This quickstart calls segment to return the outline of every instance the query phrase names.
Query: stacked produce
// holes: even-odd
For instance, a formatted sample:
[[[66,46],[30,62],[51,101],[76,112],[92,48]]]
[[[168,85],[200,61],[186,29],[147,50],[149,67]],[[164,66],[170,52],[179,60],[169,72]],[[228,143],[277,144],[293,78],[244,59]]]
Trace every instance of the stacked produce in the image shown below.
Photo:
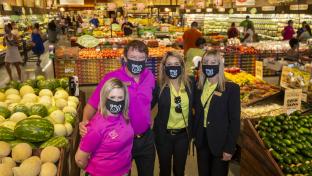
[[[98,39],[92,36],[88,35],[84,35],[82,36],[77,39],[77,43],[82,46],[86,48],[92,48],[98,46],[100,42]]]
[[[243,104],[249,104],[265,98],[275,94],[279,92],[279,88],[276,87],[268,84],[261,80],[260,80],[248,73],[241,71],[241,72],[233,74],[226,72],[225,73],[225,77],[229,80],[233,82],[238,84],[240,87],[240,97]]]
[[[287,41],[262,41],[255,43],[251,43],[247,44],[248,47],[252,47],[256,49],[258,51],[262,53],[265,52],[265,53],[269,52],[278,53],[283,53],[287,52],[290,48],[289,42]],[[306,44],[300,43],[299,47],[299,51],[304,51],[308,50],[308,46]]]
[[[79,59],[94,59],[111,58],[113,59],[121,57],[123,50],[124,49],[119,49],[115,50],[111,49],[104,49],[99,51],[95,49],[91,48],[90,49],[86,48],[79,50]]]
[[[242,114],[241,117],[244,118],[256,118],[270,116],[276,116],[284,113],[285,111],[283,106],[276,104],[270,104],[268,105],[260,106],[248,107],[242,108],[241,113]]]
[[[301,115],[297,112],[296,112],[288,116],[286,115],[281,115],[274,117],[271,116],[266,118],[261,119],[256,126],[255,126],[259,134],[265,145],[280,166],[282,170],[285,174],[300,175],[310,175],[312,171],[312,137],[311,133],[312,121],[312,115]]]
[[[246,54],[252,55],[253,54],[257,54],[257,50],[253,47],[243,46],[244,45],[237,46],[233,45],[235,46],[230,46],[226,47],[226,52],[229,53],[235,53],[243,55]]]
[[[42,144],[45,146],[54,145],[58,147],[65,147],[68,143],[67,139],[63,137],[72,135],[73,130],[73,126],[76,120],[77,114],[76,110],[79,103],[79,98],[72,96],[70,96],[66,90],[68,85],[68,79],[60,79],[46,80],[43,76],[39,76],[34,80],[28,80],[20,85],[18,83],[12,82],[8,85],[5,91],[0,92],[0,140],[12,142],[12,144],[22,142],[31,143],[38,147]],[[46,142],[54,137],[60,137],[47,143]]]
[[[44,176],[55,176],[59,173],[58,169],[57,164],[60,165],[61,155],[61,151],[59,148],[51,146],[43,148],[42,150],[34,150],[33,152],[31,145],[24,143],[20,143],[12,147],[9,143],[0,140],[0,170],[1,176],[39,176],[37,175]]]

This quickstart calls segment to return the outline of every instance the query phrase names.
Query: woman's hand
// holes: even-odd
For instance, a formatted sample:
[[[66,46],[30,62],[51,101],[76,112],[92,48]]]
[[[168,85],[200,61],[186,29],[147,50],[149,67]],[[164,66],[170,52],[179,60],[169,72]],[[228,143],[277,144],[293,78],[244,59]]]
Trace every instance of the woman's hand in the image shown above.
[[[232,154],[231,154],[224,152],[223,151],[223,155],[222,160],[225,161],[230,161],[232,158]]]
[[[80,134],[82,137],[86,135],[87,131],[86,125],[90,122],[88,121],[83,121],[79,123],[79,130]]]

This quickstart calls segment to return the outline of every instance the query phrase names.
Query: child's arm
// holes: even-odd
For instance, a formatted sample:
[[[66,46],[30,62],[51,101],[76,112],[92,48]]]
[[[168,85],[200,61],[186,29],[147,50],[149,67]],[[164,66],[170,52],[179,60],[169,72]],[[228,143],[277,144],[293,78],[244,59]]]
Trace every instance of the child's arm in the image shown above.
[[[81,150],[80,149],[79,147],[76,153],[75,158],[76,163],[79,167],[83,169],[87,166],[89,157],[90,155],[90,153],[85,152]]]

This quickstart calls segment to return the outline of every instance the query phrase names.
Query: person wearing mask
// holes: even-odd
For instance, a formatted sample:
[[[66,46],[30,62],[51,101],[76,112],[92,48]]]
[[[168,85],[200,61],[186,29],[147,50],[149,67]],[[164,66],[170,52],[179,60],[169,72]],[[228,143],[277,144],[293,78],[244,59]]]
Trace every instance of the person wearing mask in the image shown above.
[[[201,38],[198,38],[195,44],[196,48],[191,48],[187,51],[186,56],[186,67],[185,65],[188,74],[191,75],[193,74],[193,66],[194,68],[193,59],[197,56],[202,57],[205,52],[204,48],[206,44],[206,40],[204,38],[200,37]]]
[[[249,24],[253,27],[254,27],[254,25],[252,21],[251,22],[250,17],[251,16],[247,15],[245,20],[240,23],[240,26],[244,28],[244,32],[248,31],[247,30],[247,28]]]
[[[97,17],[97,15],[93,15],[95,16],[90,20],[90,22],[95,28],[99,27],[99,21]]]
[[[286,55],[285,60],[292,61],[299,61],[300,56],[299,53],[299,40],[295,38],[293,38],[289,40],[290,49],[287,51]]]
[[[40,57],[44,52],[44,48],[43,41],[41,36],[42,36],[40,29],[40,27],[38,23],[35,23],[34,26],[31,36],[32,44],[33,47],[32,48],[33,53],[38,57],[37,66],[39,66],[41,61],[40,58]]]
[[[3,45],[7,47],[4,61],[6,70],[10,78],[10,80],[13,80],[11,66],[12,63],[14,65],[17,71],[19,80],[21,81],[21,72],[20,65],[23,61],[18,48],[19,39],[18,36],[12,34],[12,30],[13,30],[12,26],[9,22],[9,24],[5,25],[5,34],[3,40]]]
[[[92,94],[84,108],[83,119],[79,126],[81,135],[83,136],[88,132],[86,125],[96,112],[98,108],[100,97],[100,91],[107,80],[111,78],[116,78],[121,80],[128,86],[129,96],[129,112],[130,122],[134,131],[134,138],[132,154],[133,159],[135,160],[139,176],[153,176],[154,171],[155,153],[156,155],[154,144],[154,136],[151,127],[151,107],[153,91],[155,84],[155,80],[151,71],[145,67],[148,56],[148,48],[144,42],[136,40],[129,42],[124,49],[125,65],[119,69],[105,75]]]
[[[302,23],[301,29],[300,27],[297,31],[297,36],[300,36],[302,32],[303,34],[304,30],[304,29],[307,24],[306,20],[305,22],[304,20]]]
[[[153,97],[153,105],[158,104],[158,112],[154,122],[153,130],[154,129],[156,147],[158,155],[160,171],[159,176],[170,176],[172,171],[175,176],[184,176],[185,166],[190,143],[191,131],[193,116],[192,118],[193,95],[193,81],[187,75],[183,57],[179,53],[168,51],[161,62],[159,72],[159,79]]]
[[[284,27],[283,31],[282,32],[283,40],[288,40],[292,39],[294,34],[295,34],[295,32],[293,28],[293,22],[294,21],[290,20],[288,21],[288,25]]]
[[[192,48],[196,48],[196,45],[195,44],[198,38],[202,37],[202,33],[198,30],[198,23],[196,22],[192,22],[191,27],[192,28],[184,32],[183,37],[184,47],[183,45],[184,50],[184,54],[186,54],[189,49]]]
[[[81,139],[80,144],[75,156],[76,163],[81,168],[86,170],[88,176],[102,176],[106,175],[113,176],[124,176],[128,174],[131,168],[131,162],[132,158],[131,153],[134,133],[129,121],[128,113],[129,101],[129,97],[127,87],[123,82],[114,78],[107,81],[104,85],[100,93],[101,97],[100,99],[99,110],[94,116],[87,126],[88,131],[85,136]]]
[[[128,21],[128,20],[127,16],[124,20],[124,24],[123,22],[121,29],[122,27],[122,31],[123,31],[125,36],[130,36],[132,34],[133,30],[134,27],[132,23]]]
[[[254,36],[255,34],[254,29],[251,23],[250,22],[247,26],[247,29],[244,35],[244,38],[242,40],[243,43],[252,43],[253,41]]]
[[[195,97],[194,101],[195,105],[195,114],[193,131],[197,155],[198,168],[199,176],[228,176],[228,171],[229,163],[235,151],[236,144],[240,131],[240,87],[235,83],[226,81],[224,74],[224,61],[219,51],[212,50],[206,52],[203,57],[201,64],[201,70],[195,93]]]
[[[231,25],[232,26],[228,29],[227,33],[228,39],[232,38],[236,38],[239,37],[239,32],[235,26],[235,25],[234,21]]]
[[[303,31],[298,37],[299,41],[304,42],[308,41],[307,40],[311,38],[312,34],[311,33],[311,29],[309,25],[307,23],[303,29]]]
[[[57,39],[57,27],[54,20],[52,20],[48,25],[48,41],[51,43],[56,43]]]

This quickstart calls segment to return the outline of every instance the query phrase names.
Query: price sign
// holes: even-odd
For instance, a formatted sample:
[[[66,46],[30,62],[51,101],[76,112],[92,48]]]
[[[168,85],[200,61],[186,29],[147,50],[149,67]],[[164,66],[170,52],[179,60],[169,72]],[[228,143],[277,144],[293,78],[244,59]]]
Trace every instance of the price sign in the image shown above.
[[[299,110],[301,109],[301,103],[302,93],[302,89],[286,89],[285,91],[284,104],[284,108],[287,112]]]
[[[280,82],[280,86],[284,88],[287,88],[288,86],[288,75],[290,71],[291,73],[291,68],[287,67],[288,66],[283,66],[282,71]]]
[[[255,77],[262,80],[263,78],[263,62],[261,61],[256,61],[256,62]]]
[[[301,97],[302,102],[307,102],[308,96],[307,94],[303,93],[302,94],[302,99]]]
[[[65,68],[64,73],[74,73],[74,68]]]

